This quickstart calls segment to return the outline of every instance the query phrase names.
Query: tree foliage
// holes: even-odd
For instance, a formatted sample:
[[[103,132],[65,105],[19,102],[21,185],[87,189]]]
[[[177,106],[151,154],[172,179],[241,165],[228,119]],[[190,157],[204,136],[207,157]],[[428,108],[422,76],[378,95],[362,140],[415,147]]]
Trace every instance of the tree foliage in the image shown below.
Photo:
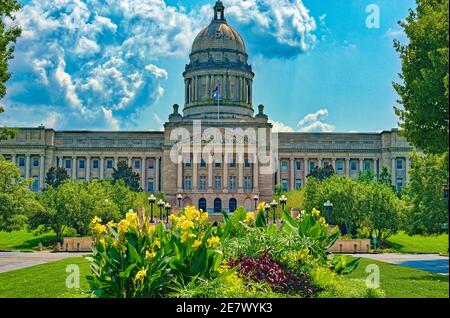
[[[119,162],[116,170],[114,167],[112,175],[114,181],[116,182],[119,180],[123,180],[126,186],[128,186],[132,191],[136,192],[141,191],[140,182],[140,175],[137,173],[133,172],[131,166],[130,168],[126,162]]]
[[[320,167],[316,166],[307,177],[313,177],[319,180],[323,180],[330,177],[335,174],[334,168],[330,165],[325,166],[327,167]]]
[[[62,168],[59,168],[51,167],[47,173],[45,183],[50,186],[55,187],[57,187],[61,185],[65,180],[69,179],[69,175],[66,169]]]
[[[399,52],[402,62],[402,71],[400,75],[401,83],[394,83],[394,87],[400,96],[399,104],[403,107],[395,110],[401,121],[400,126],[408,140],[424,151],[432,153],[442,153],[449,150],[449,110],[448,106],[449,88],[449,0],[417,0],[417,10],[410,10],[407,20],[399,22],[409,40],[407,45],[402,45],[397,39],[394,43],[395,49]]]

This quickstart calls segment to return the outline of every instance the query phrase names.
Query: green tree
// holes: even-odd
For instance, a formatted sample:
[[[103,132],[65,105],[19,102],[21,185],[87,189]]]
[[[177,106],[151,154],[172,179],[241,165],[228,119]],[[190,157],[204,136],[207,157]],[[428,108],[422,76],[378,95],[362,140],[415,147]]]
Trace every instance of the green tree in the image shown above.
[[[336,173],[331,165],[327,165],[327,166],[322,168],[317,166],[315,167],[307,177],[313,177],[319,180],[323,180],[330,177]]]
[[[13,57],[16,39],[21,35],[21,28],[18,26],[6,27],[5,22],[6,17],[14,21],[15,18],[14,13],[20,9],[20,4],[14,0],[2,0],[0,3],[0,101],[6,94],[6,86],[5,84],[9,79],[11,75],[8,69],[9,65],[8,63]],[[9,138],[13,138],[16,134],[16,130],[5,127],[0,130],[0,140],[5,140]],[[4,110],[0,105],[0,114],[4,112]]]
[[[126,162],[119,162],[118,165],[117,170],[115,167],[113,170],[112,176],[115,183],[119,180],[123,180],[126,186],[128,186],[132,191],[137,192],[141,191],[140,182],[140,175],[137,173],[133,172],[131,166],[130,168]]]
[[[17,230],[23,228],[28,219],[27,215],[31,212],[38,212],[43,210],[42,206],[36,198],[36,194],[30,190],[31,180],[22,180],[20,177],[20,173],[19,169],[15,164],[5,160],[1,155],[0,157],[0,230],[9,231]]]
[[[360,172],[358,176],[358,181],[363,182],[370,183],[374,181],[375,180],[375,176],[372,170],[370,169],[367,170],[363,172]]]
[[[406,192],[409,198],[411,207],[408,214],[407,231],[411,234],[430,234],[440,232],[443,225],[448,224],[448,199],[444,199],[444,188],[447,183],[448,186],[448,154],[420,156],[414,152],[411,158],[412,167],[410,171],[410,180]]]
[[[47,173],[45,183],[50,186],[55,187],[57,187],[62,184],[65,180],[69,179],[69,176],[67,170],[63,168],[59,168],[51,167]]]
[[[393,83],[394,87],[400,96],[399,103],[402,107],[395,110],[400,119],[400,126],[408,140],[422,150],[432,153],[442,153],[449,150],[449,110],[448,106],[449,88],[449,0],[417,0],[417,10],[410,10],[407,20],[399,22],[409,40],[407,45],[402,45],[398,40],[394,41],[395,49],[399,52],[402,62],[402,71],[400,75],[401,83]]]

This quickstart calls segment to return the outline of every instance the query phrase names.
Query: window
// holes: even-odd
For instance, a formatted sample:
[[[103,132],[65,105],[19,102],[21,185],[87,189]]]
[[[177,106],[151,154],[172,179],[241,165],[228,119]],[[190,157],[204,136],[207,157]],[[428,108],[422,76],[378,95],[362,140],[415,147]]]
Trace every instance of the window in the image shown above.
[[[206,176],[200,176],[200,180],[199,189],[201,191],[206,191],[207,189],[207,180]]]
[[[364,171],[372,170],[371,162],[367,160],[365,160],[364,163]]]
[[[113,160],[107,160],[107,169],[112,169],[113,167]]]
[[[71,169],[72,163],[73,162],[69,159],[65,161],[65,168],[67,169]]]
[[[201,209],[203,211],[207,211],[207,202],[205,198],[201,198],[200,200],[199,198],[199,202],[198,206],[200,210]]]
[[[282,190],[283,192],[287,192],[289,190],[288,187],[288,180],[284,179],[282,181]]]
[[[281,169],[284,171],[288,170],[288,162],[286,161],[282,161],[281,164]]]
[[[215,166],[216,168],[220,168],[221,166],[221,161],[220,160],[216,160],[215,162]]]
[[[39,158],[33,158],[33,167],[39,167]]]
[[[24,167],[25,165],[25,158],[24,157],[20,157],[19,160],[19,165],[20,167]]]
[[[190,156],[188,156],[184,158],[185,167],[187,167],[187,168],[192,166],[192,164]]]
[[[141,167],[141,161],[139,160],[135,160],[134,163],[134,168],[136,169],[140,169]]]
[[[236,211],[237,207],[237,200],[234,198],[233,198],[229,200],[229,212],[232,213]]]
[[[336,167],[337,171],[343,171],[344,169],[344,162],[342,161],[337,161],[336,163]]]
[[[401,178],[397,178],[396,183],[398,189],[404,188],[403,187],[403,179]]]
[[[236,176],[229,176],[229,190],[233,192],[236,191]]]
[[[244,179],[244,190],[247,194],[248,193],[252,191],[253,184],[252,186],[252,177],[250,176],[245,176]]]
[[[295,189],[297,189],[297,190],[302,188],[302,181],[300,179],[296,179],[295,182]]]
[[[251,166],[250,160],[247,158],[244,160],[244,164],[246,168],[250,168]]]
[[[149,160],[148,164],[148,168],[149,170],[153,170],[154,168],[154,160]]]
[[[147,182],[147,192],[154,192],[154,180],[153,178],[149,178]]]
[[[94,169],[98,169],[99,167],[99,160],[95,159],[94,161],[93,159],[93,167]]]
[[[187,191],[191,191],[192,189],[192,177],[190,176],[185,176],[184,181],[184,189]]]
[[[309,162],[309,172],[311,172],[316,167],[316,163],[314,162]]]
[[[301,170],[302,168],[301,161],[296,161],[295,165],[296,163],[296,170]]]
[[[358,170],[357,163],[356,161],[351,161],[351,169],[352,171],[356,171]]]
[[[214,213],[221,213],[222,211],[222,203],[221,199],[217,198],[214,201]]]
[[[221,191],[222,189],[222,183],[221,176],[216,176],[215,179],[215,190],[217,191]]]
[[[85,160],[84,159],[80,159],[79,162],[79,167],[80,169],[84,169],[85,167]]]
[[[202,158],[201,157],[200,166],[201,168],[205,168],[206,166],[206,161]]]
[[[34,192],[38,192],[39,190],[39,178],[37,176],[33,176],[33,182],[31,186],[31,190]]]
[[[402,170],[403,168],[403,159],[397,159],[396,162],[396,167],[398,170]]]
[[[229,167],[232,168],[236,168],[236,159],[233,157],[230,161]]]

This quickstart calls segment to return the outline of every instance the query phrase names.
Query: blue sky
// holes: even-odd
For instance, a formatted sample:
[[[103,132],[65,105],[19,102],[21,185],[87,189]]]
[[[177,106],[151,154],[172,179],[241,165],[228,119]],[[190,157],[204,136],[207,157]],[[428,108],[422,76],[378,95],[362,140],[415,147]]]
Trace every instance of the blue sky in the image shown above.
[[[214,1],[140,0],[27,0],[16,21],[23,26],[24,32],[17,45],[16,56],[10,67],[14,77],[8,82],[8,94],[2,102],[7,111],[0,117],[1,124],[24,126],[36,126],[40,124],[59,129],[159,130],[171,111],[174,103],[183,104],[184,94],[182,73],[187,62],[191,44],[198,31],[210,22]],[[412,0],[389,1],[335,0],[224,0],[227,20],[244,37],[256,77],[254,83],[254,105],[264,104],[276,128],[281,131],[345,131],[372,132],[396,127],[397,119],[393,111],[397,97],[391,85],[400,69],[400,60],[392,45],[393,38],[407,41],[397,24],[416,3]],[[379,28],[368,28],[365,21],[372,12],[366,12],[367,5],[376,4],[380,14]]]

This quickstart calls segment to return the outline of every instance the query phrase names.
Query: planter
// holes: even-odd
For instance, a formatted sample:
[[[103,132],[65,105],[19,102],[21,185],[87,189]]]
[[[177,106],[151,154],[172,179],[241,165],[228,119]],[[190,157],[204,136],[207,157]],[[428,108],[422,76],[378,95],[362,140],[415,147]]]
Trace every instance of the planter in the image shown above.
[[[329,250],[329,252],[336,253],[369,253],[370,251],[370,239],[338,239],[335,243]]]

